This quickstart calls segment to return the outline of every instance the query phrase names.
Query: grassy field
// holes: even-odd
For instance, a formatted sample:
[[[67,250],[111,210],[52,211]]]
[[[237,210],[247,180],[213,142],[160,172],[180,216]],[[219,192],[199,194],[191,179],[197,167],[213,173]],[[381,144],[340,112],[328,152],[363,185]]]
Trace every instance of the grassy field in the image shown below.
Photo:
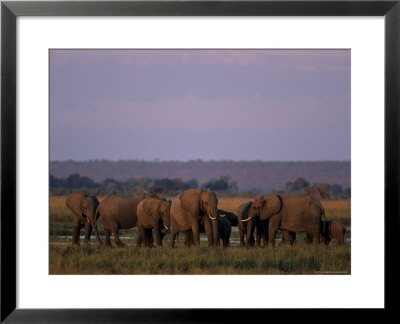
[[[334,244],[327,246],[310,246],[305,244],[305,235],[300,233],[297,237],[297,245],[293,247],[280,245],[280,232],[277,238],[277,246],[273,248],[254,248],[247,250],[239,247],[239,235],[236,227],[232,227],[231,247],[227,248],[207,249],[205,235],[201,233],[201,247],[187,249],[183,244],[183,234],[178,237],[176,250],[168,248],[169,234],[165,237],[163,247],[151,249],[145,248],[135,248],[137,229],[124,230],[120,231],[121,240],[129,246],[123,249],[95,248],[93,236],[91,246],[74,247],[70,246],[72,231],[72,214],[65,206],[65,197],[50,197],[50,223],[49,227],[50,249],[49,257],[50,269],[50,274],[328,274],[350,274],[351,254],[350,242],[351,236],[351,222],[350,201],[323,201],[327,219],[340,219],[348,228],[346,236],[347,242],[346,246],[340,247]],[[235,212],[238,206],[249,199],[245,198],[219,198],[219,209]],[[102,226],[100,221],[99,228],[100,235],[103,235]]]

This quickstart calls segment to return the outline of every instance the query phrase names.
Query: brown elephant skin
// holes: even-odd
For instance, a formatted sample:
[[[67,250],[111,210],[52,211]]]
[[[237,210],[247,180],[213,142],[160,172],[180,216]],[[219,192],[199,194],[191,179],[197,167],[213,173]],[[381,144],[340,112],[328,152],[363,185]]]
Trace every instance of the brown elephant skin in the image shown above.
[[[345,236],[346,230],[344,225],[341,221],[335,220],[327,220],[325,226],[325,231],[322,231],[321,238],[322,241],[327,245],[332,240],[337,240],[338,244],[341,245],[345,243]]]
[[[188,231],[192,231],[194,245],[197,246],[200,244],[200,226],[204,226],[208,242],[209,247],[217,246],[218,242],[218,228],[217,219],[218,215],[217,208],[218,201],[216,195],[212,190],[188,189],[172,199],[172,203],[170,212],[171,220],[171,233],[170,246],[175,247],[175,237],[179,231],[185,231],[185,240],[190,241]]]
[[[146,193],[145,194],[129,196],[127,195],[112,195],[105,198],[99,206],[96,213],[102,221],[103,223],[105,234],[105,245],[111,247],[110,235],[113,233],[115,245],[118,247],[123,247],[126,245],[119,240],[119,229],[129,229],[137,226],[137,208],[138,204],[141,200],[155,196],[154,194]],[[141,244],[142,239],[139,232],[138,237],[138,244]]]
[[[249,239],[249,244],[253,247],[255,243],[254,234],[255,226],[255,222],[251,222],[250,228],[248,225],[248,220],[249,220],[248,216],[251,208],[253,204],[253,202],[249,201],[240,205],[237,210],[238,227],[239,231],[240,239],[240,246],[245,246],[245,235],[248,235]],[[248,229],[250,229],[250,231],[248,234]]]
[[[95,215],[97,207],[99,206],[99,202],[95,196],[84,195],[79,193],[73,193],[68,195],[66,199],[66,207],[72,211],[73,215],[73,226],[72,245],[79,245],[79,240],[80,230],[83,226],[85,229],[85,234],[84,243],[89,244],[92,228],[94,231],[99,245],[103,244],[102,243],[97,228]]]
[[[300,194],[298,195],[288,196],[270,195],[257,197],[254,202],[249,213],[249,222],[252,222],[253,218],[257,217],[261,220],[269,219],[268,234],[268,244],[274,245],[278,229],[282,229],[283,233],[284,239],[288,240],[289,233],[284,231],[295,232],[305,232],[307,235],[307,243],[315,242],[320,244],[320,238],[321,226],[323,229],[325,222],[325,212],[320,202],[316,199],[306,194]],[[246,246],[251,244],[247,239]],[[248,227],[248,234],[250,232]]]
[[[217,219],[218,225],[218,233],[219,237],[222,242],[223,247],[227,247],[230,245],[229,238],[230,240],[231,230],[231,226],[232,226],[230,222],[227,218],[222,217],[218,217]],[[220,241],[218,241],[218,246],[220,243]]]
[[[162,240],[165,234],[168,230],[170,226],[170,213],[171,203],[165,200],[161,200],[156,198],[148,198],[143,200],[138,203],[137,210],[138,228],[141,233],[141,236],[143,239],[144,246],[151,247],[152,245],[151,243],[153,235],[152,234],[152,230],[154,230],[156,237],[156,242],[158,246],[162,246]]]

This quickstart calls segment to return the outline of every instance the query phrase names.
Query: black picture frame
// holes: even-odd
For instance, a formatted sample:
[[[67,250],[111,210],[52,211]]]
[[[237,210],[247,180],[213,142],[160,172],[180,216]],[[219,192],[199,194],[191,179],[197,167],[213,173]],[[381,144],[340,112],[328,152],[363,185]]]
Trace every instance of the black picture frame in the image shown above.
[[[236,322],[242,315],[243,309],[230,310],[226,309],[102,309],[16,309],[16,278],[16,165],[17,161],[16,152],[16,19],[20,16],[384,16],[385,22],[385,186],[385,305],[384,312],[395,311],[397,304],[395,296],[399,281],[395,263],[399,255],[396,246],[400,226],[399,207],[400,203],[399,186],[400,176],[399,172],[400,152],[399,148],[400,98],[400,0],[386,1],[320,1],[279,1],[267,0],[260,1],[81,1],[1,1],[1,8],[1,318],[1,322],[10,323],[84,323],[89,322],[114,323],[175,322],[183,323],[218,322]],[[252,312],[252,318],[265,315],[266,310],[246,309]],[[280,310],[269,310],[274,313]]]

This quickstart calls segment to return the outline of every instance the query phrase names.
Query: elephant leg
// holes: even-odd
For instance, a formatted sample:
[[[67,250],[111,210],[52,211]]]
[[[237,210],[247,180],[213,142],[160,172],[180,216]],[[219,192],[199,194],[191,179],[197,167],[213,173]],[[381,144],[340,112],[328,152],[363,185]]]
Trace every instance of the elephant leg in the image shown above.
[[[184,232],[185,240],[184,244],[186,247],[190,247],[191,243],[192,243],[192,239],[191,230],[186,231]]]
[[[104,232],[105,230],[105,246],[112,247],[112,246],[110,238],[111,232],[110,230],[106,230],[105,228]]]
[[[72,239],[72,245],[78,245],[79,247],[79,237],[80,233],[81,225],[79,220],[75,220],[74,223]]]
[[[199,224],[196,222],[193,223],[195,224],[192,224],[193,243],[194,246],[199,246],[200,244],[199,228]]]
[[[289,236],[289,232],[286,230],[283,229],[281,230],[282,234],[282,244],[287,244],[290,240]]]
[[[148,245],[150,248],[155,247],[153,239],[153,234],[152,229],[146,229],[145,231],[146,239],[148,243]]]
[[[292,246],[296,245],[296,232],[290,232],[290,243]]]
[[[91,227],[93,230],[95,234],[97,241],[97,245],[100,246],[103,244],[101,240],[100,236],[98,232],[97,226],[95,222],[91,222]],[[90,233],[89,235],[89,240],[90,238]]]
[[[250,246],[253,247],[255,246],[256,242],[255,238],[253,233],[251,233],[250,238]]]
[[[140,247],[142,246],[142,243],[144,246],[144,238],[142,233],[139,228],[138,226],[137,233],[137,245],[135,246]]]
[[[275,242],[278,229],[278,226],[277,226],[272,222],[269,223],[268,234],[268,246],[275,246]]]
[[[320,232],[319,228],[315,230],[311,233],[312,239],[311,243],[313,242],[317,244],[320,244],[321,242],[320,236]]]
[[[261,233],[260,236],[260,240],[258,246],[261,247],[265,247],[266,243],[266,237],[265,233]]]
[[[171,228],[170,241],[170,247],[173,248],[175,247],[175,238],[178,232],[175,228]]]
[[[313,237],[311,233],[306,233],[306,238],[307,236],[306,243],[308,244],[312,244],[313,240]]]
[[[246,242],[246,248],[250,248],[250,246],[254,246],[255,241],[254,236],[254,234],[252,228],[252,222],[255,220],[251,219],[249,221],[248,219],[247,225]]]
[[[90,223],[86,222],[85,225],[85,234],[84,243],[86,244],[90,244],[90,238],[92,230],[92,225],[91,227]]]
[[[117,247],[126,247],[126,245],[120,241],[119,235],[118,231],[119,233],[118,229],[113,229],[112,231],[114,238],[114,242]]]
[[[257,231],[256,236],[256,243],[257,247],[260,247],[261,243],[261,235],[259,231]]]
[[[156,242],[157,246],[162,246],[162,244],[161,231],[159,222],[156,222],[154,225],[154,230],[156,238]]]
[[[137,230],[138,235],[136,247],[137,246],[139,249],[142,245],[146,246],[146,239],[144,233],[144,229],[140,226],[138,226],[138,232]]]

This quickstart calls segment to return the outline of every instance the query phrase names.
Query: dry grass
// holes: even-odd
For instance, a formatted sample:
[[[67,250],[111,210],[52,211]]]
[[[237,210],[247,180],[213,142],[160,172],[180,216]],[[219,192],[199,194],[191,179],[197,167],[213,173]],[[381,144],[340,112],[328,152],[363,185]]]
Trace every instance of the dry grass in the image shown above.
[[[208,249],[204,240],[201,247],[188,249],[182,246],[183,235],[180,235],[177,249],[168,248],[169,236],[167,232],[162,248],[149,249],[145,248],[137,249],[135,245],[137,236],[137,229],[120,231],[120,236],[126,236],[121,240],[129,245],[126,249],[97,249],[92,246],[74,247],[70,246],[72,230],[72,215],[65,205],[65,197],[50,197],[50,224],[49,228],[50,240],[50,274],[57,274],[297,274],[350,273],[351,248],[350,244],[340,247],[333,244],[329,246],[311,246],[305,244],[305,235],[300,233],[297,237],[297,245],[293,247],[279,246],[280,234],[278,234],[276,248],[271,248],[246,250],[238,247],[238,235],[237,228],[233,227],[231,238],[231,247],[226,249]],[[350,230],[351,218],[351,201],[323,201],[327,219],[340,219]],[[231,198],[221,197],[217,208],[236,213],[237,206],[251,199],[245,198]],[[345,237],[350,242],[351,233],[349,229]],[[100,235],[103,236],[101,222],[99,228]],[[98,197],[100,203],[104,197]]]
[[[145,248],[138,249],[131,245],[127,248],[117,249],[86,247],[73,247],[69,245],[51,245],[50,250],[50,274],[225,274],[346,274],[350,274],[350,246],[307,246],[300,244],[294,247],[284,246],[278,246],[274,248],[256,248],[248,250],[233,247],[225,249],[221,248],[215,249],[209,249],[204,246],[189,249],[184,247],[173,249],[165,247],[151,249]]]

